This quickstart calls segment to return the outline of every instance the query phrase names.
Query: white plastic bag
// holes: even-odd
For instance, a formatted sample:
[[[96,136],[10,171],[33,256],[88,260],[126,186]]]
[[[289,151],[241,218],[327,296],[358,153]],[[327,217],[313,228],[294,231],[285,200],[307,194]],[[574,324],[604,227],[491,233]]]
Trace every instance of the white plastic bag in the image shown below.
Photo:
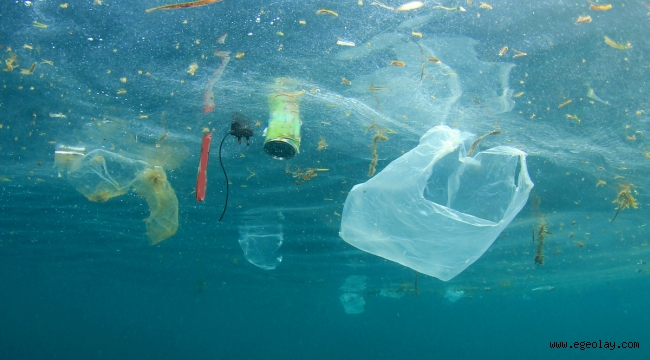
[[[346,200],[342,217],[340,235],[345,241],[362,250],[401,264],[422,273],[447,281],[459,274],[482,255],[523,207],[533,186],[526,167],[525,153],[515,148],[500,146],[478,153],[473,158],[466,157],[465,145],[473,135],[443,126],[438,126],[431,129],[422,137],[418,146],[391,163],[381,172],[366,182],[353,187]]]

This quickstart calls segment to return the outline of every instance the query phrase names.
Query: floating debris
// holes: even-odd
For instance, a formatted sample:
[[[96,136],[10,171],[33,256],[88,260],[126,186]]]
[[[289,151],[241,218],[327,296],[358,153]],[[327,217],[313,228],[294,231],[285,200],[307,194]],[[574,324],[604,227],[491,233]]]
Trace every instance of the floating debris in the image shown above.
[[[220,51],[218,50],[214,52],[217,56],[221,57],[222,61],[221,65],[216,69],[212,78],[208,81],[207,85],[207,89],[204,95],[204,115],[210,112],[215,109],[214,95],[213,88],[216,83],[224,73],[226,67],[230,60],[230,52],[226,51]]]
[[[373,6],[377,6],[386,9],[391,10],[391,11],[396,9],[392,7],[391,7],[377,1],[372,1],[374,2],[370,4]]]
[[[376,166],[378,161],[377,144],[378,141],[385,141],[389,139],[388,137],[384,135],[379,132],[377,132],[373,139],[372,148],[372,160],[370,165],[369,170],[368,176],[371,177],[376,173]]]
[[[611,4],[598,5],[592,4],[591,6],[590,4],[590,9],[596,11],[607,11],[613,8]]]
[[[316,13],[316,14],[321,15],[326,14],[331,15],[337,17],[339,16],[338,13],[335,12],[331,10],[320,8]]]
[[[225,44],[227,36],[228,36],[228,33],[224,33],[223,35],[219,36],[219,38],[215,41],[219,44]]]
[[[515,55],[513,55],[513,58],[515,58],[527,56],[527,53],[514,49],[512,49],[515,53]]]
[[[21,74],[24,75],[32,75],[35,69],[37,63],[35,62],[34,62],[29,69],[21,69]]]
[[[476,147],[482,140],[488,136],[493,135],[497,135],[501,134],[501,130],[497,130],[490,132],[483,135],[476,139],[470,148],[469,152],[467,154],[468,157],[471,157]]]
[[[336,43],[337,45],[342,46],[346,46],[353,47],[357,45],[354,42],[340,39],[338,39]]]
[[[191,2],[176,4],[165,5],[157,7],[151,8],[144,11],[148,13],[157,10],[169,10],[183,8],[195,7],[202,6],[222,1],[220,0],[198,0],[200,1],[195,1]]]
[[[616,198],[612,203],[618,203],[617,211],[614,217],[610,222],[613,222],[616,218],[621,209],[628,208],[633,207],[631,208],[637,209],[638,207],[636,200],[631,194],[631,187],[635,185],[623,185]]]
[[[308,181],[317,176],[316,172],[325,172],[330,170],[327,168],[308,168],[304,171],[300,166],[296,166],[292,171],[288,164],[285,169],[286,173],[290,173],[295,178],[300,179],[294,183],[298,186],[303,184]]]
[[[420,8],[424,6],[424,3],[421,1],[411,1],[400,6],[395,9],[397,11],[407,11],[414,10]]]
[[[631,48],[632,48],[632,46],[629,42],[625,45],[622,45],[615,42],[607,36],[604,36],[604,40],[606,44],[614,48],[622,50],[627,50]]]
[[[440,9],[448,11],[454,11],[458,9],[455,7],[446,7],[439,5],[432,7],[432,9]]]
[[[449,301],[453,303],[457,301],[462,298],[467,296],[463,290],[461,290],[447,289],[447,290],[445,294],[445,298]]]
[[[566,114],[567,119],[576,120],[580,125],[581,121],[578,117],[577,115]]]
[[[16,61],[17,61],[17,57],[16,54],[11,54],[9,58],[5,60],[6,68],[2,69],[5,71],[12,71],[19,66]]]
[[[196,75],[195,74],[195,72],[198,68],[198,64],[196,63],[191,63],[193,64],[189,65],[189,68],[187,72],[189,74],[192,76]]]
[[[541,222],[537,230],[537,234],[535,234],[535,230],[533,227],[533,244],[536,240],[538,242],[534,260],[535,264],[540,265],[544,265],[545,261],[544,251],[545,239],[548,234],[552,234],[548,230],[545,220],[541,217]],[[537,238],[534,236],[537,235]]]
[[[551,286],[543,286],[539,287],[532,289],[532,291],[550,291],[555,289],[555,287]]]
[[[589,87],[587,97],[591,98],[597,101],[607,105],[610,105],[609,102],[603,100],[596,95],[595,94],[593,89]]]
[[[318,141],[318,146],[317,150],[320,151],[324,150],[324,149],[328,148],[329,144],[328,145],[324,137],[321,136],[319,142]]]

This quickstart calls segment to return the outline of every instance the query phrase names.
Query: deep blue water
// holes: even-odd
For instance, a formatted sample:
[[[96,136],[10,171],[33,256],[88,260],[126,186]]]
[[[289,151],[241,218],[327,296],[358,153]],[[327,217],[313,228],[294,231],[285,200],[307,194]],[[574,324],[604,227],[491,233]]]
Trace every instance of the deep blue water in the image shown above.
[[[363,1],[224,1],[200,8],[144,12],[165,2],[125,3],[74,1],[68,3],[8,1],[0,3],[0,59],[7,70],[0,74],[0,359],[228,359],[287,358],[291,359],[500,358],[648,358],[648,348],[648,200],[650,105],[648,98],[650,9],[640,1],[615,1],[609,11],[589,10],[589,3],[493,1],[487,10],[478,2],[438,3],[426,0],[419,10],[397,12]],[[339,236],[345,201],[353,186],[367,181],[377,133],[389,138],[376,143],[378,180],[388,165],[417,146],[421,136],[439,124],[479,136],[499,128],[501,134],[483,139],[477,150],[503,145],[526,151],[528,172],[535,185],[526,205],[478,260],[447,282],[355,248]],[[263,131],[269,119],[269,100],[278,94],[299,101],[302,137],[299,154],[287,161],[273,159],[263,151]],[[178,230],[154,246],[145,226],[151,210],[138,183],[142,168],[163,170],[179,204],[164,203],[163,210],[178,210]],[[248,118],[255,133],[248,147],[227,136],[222,154],[231,184],[227,212],[219,223],[225,199],[225,183],[217,157],[219,142],[229,129],[233,110]],[[195,201],[196,172],[204,132],[214,132],[205,203]],[[105,195],[95,171],[104,158],[109,172],[126,190],[105,202],[87,200],[84,191]],[[639,343],[636,349],[550,349],[550,342],[587,342]],[[68,168],[53,156],[63,145],[103,154]],[[204,114],[204,92],[222,61],[213,51],[231,51],[230,60],[214,87],[215,110]],[[534,262],[540,236],[533,235],[543,223],[548,230],[543,248],[544,264]],[[415,215],[392,207],[386,194],[376,208],[397,217]],[[619,209],[614,202],[627,187],[637,205]],[[430,196],[447,196],[447,185],[433,184]],[[352,312],[341,299],[364,299]],[[337,11],[338,16],[315,14],[321,8]],[[582,15],[591,15],[592,23],[574,23]],[[337,40],[354,41],[355,47],[337,46]],[[605,35],[626,50],[606,45]],[[215,41],[228,32],[225,45]],[[393,8],[407,2],[384,2]],[[33,73],[20,73],[36,63]],[[393,184],[383,184],[387,195]]]

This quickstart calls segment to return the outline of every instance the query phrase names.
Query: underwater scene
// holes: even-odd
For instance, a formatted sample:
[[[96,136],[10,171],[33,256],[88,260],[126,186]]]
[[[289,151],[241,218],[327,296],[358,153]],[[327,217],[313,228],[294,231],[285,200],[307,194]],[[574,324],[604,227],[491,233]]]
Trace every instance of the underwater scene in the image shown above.
[[[0,359],[233,359],[624,358],[649,358],[650,235],[650,0],[513,1],[298,0],[149,0],[137,2],[104,0],[0,1]]]

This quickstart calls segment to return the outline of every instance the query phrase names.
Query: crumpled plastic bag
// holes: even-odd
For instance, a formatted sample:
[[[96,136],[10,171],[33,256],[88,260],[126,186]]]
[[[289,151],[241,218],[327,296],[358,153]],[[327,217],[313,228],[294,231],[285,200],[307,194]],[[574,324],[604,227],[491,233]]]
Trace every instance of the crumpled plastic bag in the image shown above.
[[[164,170],[158,166],[153,166],[146,162],[133,159],[101,149],[96,149],[72,161],[59,164],[61,171],[67,171],[68,179],[71,184],[90,201],[97,202],[105,202],[112,198],[126,194],[131,187],[146,200],[150,210],[150,215],[146,220],[147,233],[152,245],[164,240],[174,235],[178,228],[178,201],[174,191],[167,179]]]
[[[353,187],[346,200],[342,216],[340,235],[346,242],[364,251],[398,263],[425,274],[447,281],[459,274],[478,259],[525,205],[533,185],[526,168],[526,153],[512,147],[500,146],[480,152],[472,157],[467,157],[466,147],[474,136],[445,126],[438,126],[431,129],[422,137],[418,146],[392,162],[378,174],[366,182]]]
[[[365,300],[363,296],[366,290],[367,282],[367,277],[362,275],[352,275],[347,277],[340,289],[343,293],[339,297],[339,299],[344,308],[346,314],[359,314],[365,312]]]

